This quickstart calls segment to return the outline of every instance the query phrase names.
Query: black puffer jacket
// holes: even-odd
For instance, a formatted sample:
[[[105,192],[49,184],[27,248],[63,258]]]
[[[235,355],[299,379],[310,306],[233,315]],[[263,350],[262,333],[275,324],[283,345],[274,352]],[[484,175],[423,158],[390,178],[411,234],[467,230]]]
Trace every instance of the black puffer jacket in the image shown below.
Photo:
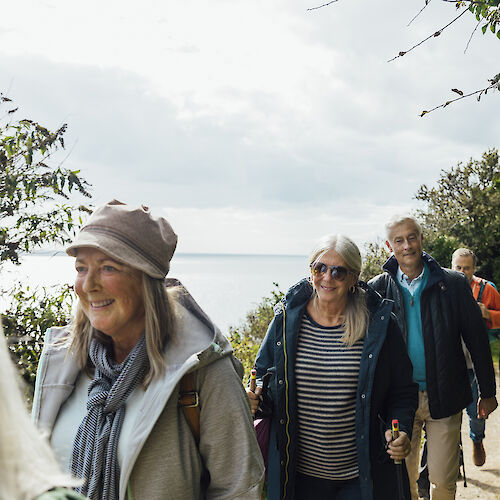
[[[461,341],[462,337],[471,355],[479,384],[481,396],[485,398],[495,396],[496,390],[494,372],[487,334],[480,310],[473,297],[467,280],[463,274],[442,267],[429,255],[424,252],[422,258],[428,267],[430,274],[421,296],[421,312],[423,337],[426,361],[426,381],[430,413],[433,418],[443,418],[458,413],[472,401],[472,396]],[[393,256],[382,266],[385,272],[369,281],[369,284],[385,298],[394,300],[395,304],[393,309],[406,342],[406,327],[402,294],[395,280],[398,267],[397,259]]]

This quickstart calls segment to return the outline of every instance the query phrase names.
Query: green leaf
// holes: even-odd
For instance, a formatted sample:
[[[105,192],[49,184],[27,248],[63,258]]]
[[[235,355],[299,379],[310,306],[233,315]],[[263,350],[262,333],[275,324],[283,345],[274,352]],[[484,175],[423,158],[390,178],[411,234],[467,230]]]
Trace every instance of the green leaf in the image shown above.
[[[486,31],[488,25],[486,24],[487,25],[483,25],[481,29],[483,34],[484,35]]]

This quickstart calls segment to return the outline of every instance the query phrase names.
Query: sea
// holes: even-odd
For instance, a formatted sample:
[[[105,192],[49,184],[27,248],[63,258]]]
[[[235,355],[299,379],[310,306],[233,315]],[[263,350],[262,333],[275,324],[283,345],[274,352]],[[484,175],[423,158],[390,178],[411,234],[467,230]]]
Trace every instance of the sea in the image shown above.
[[[274,283],[278,284],[280,290],[285,291],[292,285],[309,274],[307,256],[209,254],[181,254],[174,255],[168,276],[179,279],[203,309],[224,334],[228,333],[230,326],[237,327],[244,321],[246,314],[256,306],[264,296],[269,296],[275,288]],[[31,290],[42,287],[49,288],[63,284],[72,284],[75,276],[74,259],[61,252],[46,252],[23,256],[19,267],[7,262],[0,269],[0,289],[2,293],[0,300],[0,311],[8,305],[9,292],[17,281]]]

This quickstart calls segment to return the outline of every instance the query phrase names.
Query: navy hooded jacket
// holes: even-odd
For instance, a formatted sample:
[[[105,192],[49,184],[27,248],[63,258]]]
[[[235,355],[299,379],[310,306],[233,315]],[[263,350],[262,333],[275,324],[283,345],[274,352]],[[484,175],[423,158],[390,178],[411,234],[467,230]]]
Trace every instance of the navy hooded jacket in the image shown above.
[[[355,432],[361,488],[363,500],[390,500],[398,498],[395,467],[385,450],[385,431],[390,428],[392,419],[397,418],[401,429],[411,438],[414,416],[418,403],[417,385],[412,381],[412,367],[401,334],[392,314],[393,301],[385,300],[364,284],[370,318],[369,325],[366,333],[360,365],[356,402]],[[303,314],[313,292],[312,286],[306,278],[291,288],[283,301],[275,307],[275,315],[269,327],[256,359],[257,378],[261,379],[269,371],[271,375],[268,392],[272,401],[273,409],[268,461],[268,500],[293,500],[297,455],[297,408],[295,378],[295,358],[299,331]],[[404,470],[405,485],[409,499],[408,478]]]

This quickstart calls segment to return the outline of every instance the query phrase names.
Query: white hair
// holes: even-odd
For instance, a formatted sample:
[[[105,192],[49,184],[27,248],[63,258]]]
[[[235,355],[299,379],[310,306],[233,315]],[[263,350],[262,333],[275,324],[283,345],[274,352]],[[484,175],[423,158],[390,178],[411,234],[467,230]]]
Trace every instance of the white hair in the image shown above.
[[[30,500],[57,486],[77,486],[81,482],[61,472],[54,456],[46,439],[42,437],[30,420],[21,396],[20,387],[20,381],[10,357],[2,328],[0,323],[0,489],[0,500]]]
[[[395,215],[389,219],[389,220],[385,225],[386,234],[386,238],[389,242],[389,236],[393,228],[403,223],[410,222],[414,224],[417,230],[418,236],[420,237],[422,233],[422,229],[421,225],[416,218],[410,215]]]

